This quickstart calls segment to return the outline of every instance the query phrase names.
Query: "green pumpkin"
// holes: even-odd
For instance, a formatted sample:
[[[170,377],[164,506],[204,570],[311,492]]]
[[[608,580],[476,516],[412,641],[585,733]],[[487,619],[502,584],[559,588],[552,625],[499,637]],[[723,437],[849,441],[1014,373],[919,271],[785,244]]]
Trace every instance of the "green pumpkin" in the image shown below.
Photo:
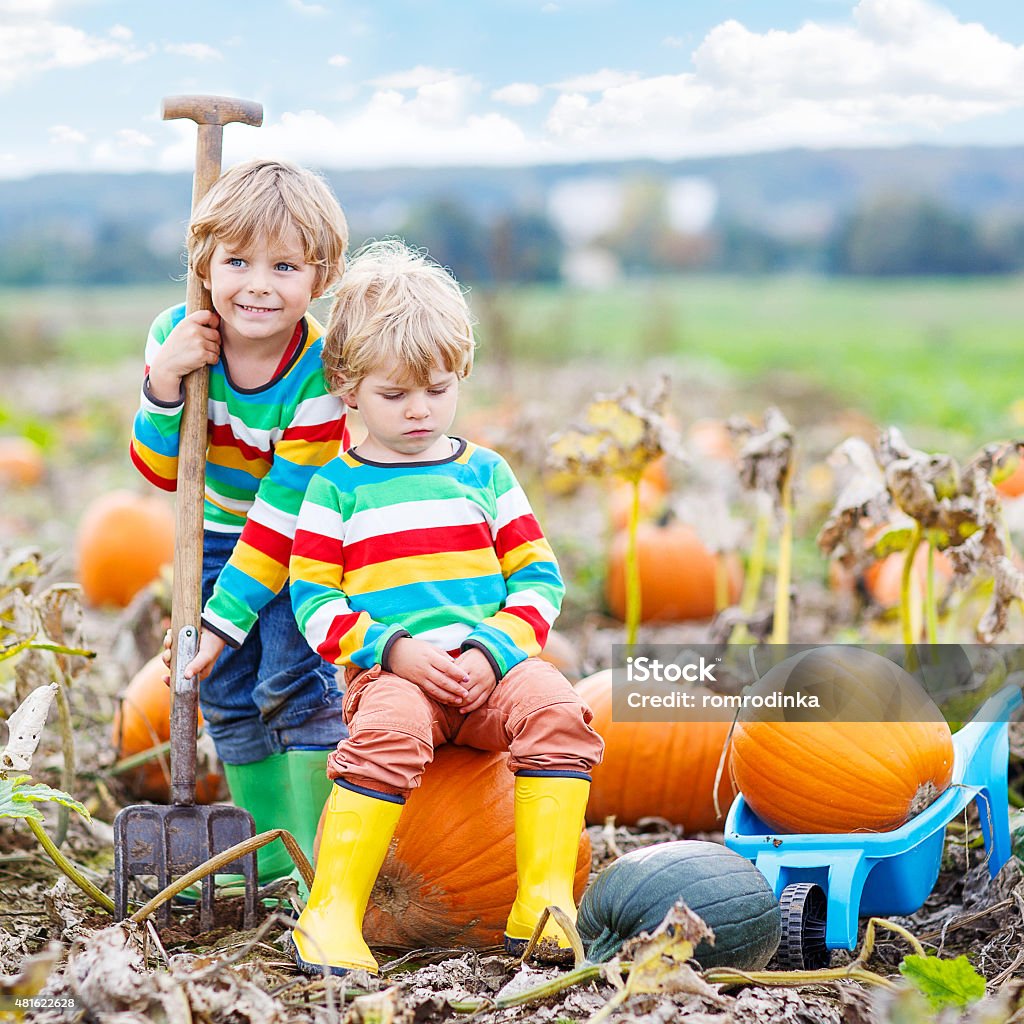
[[[606,867],[585,891],[579,910],[577,926],[591,962],[605,962],[617,953],[626,939],[655,930],[675,902],[681,899],[713,929],[715,936],[714,946],[702,941],[693,954],[702,967],[728,966],[746,970],[762,969],[775,953],[781,939],[781,917],[778,902],[764,877],[747,859],[715,843],[693,840],[670,842],[635,850]]]

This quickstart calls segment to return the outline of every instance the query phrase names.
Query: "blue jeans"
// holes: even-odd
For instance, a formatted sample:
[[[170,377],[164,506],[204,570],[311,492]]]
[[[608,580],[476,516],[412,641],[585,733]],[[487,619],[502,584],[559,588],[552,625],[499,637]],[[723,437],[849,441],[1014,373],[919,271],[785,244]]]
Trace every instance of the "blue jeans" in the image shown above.
[[[337,685],[335,668],[311,649],[297,627],[287,586],[261,610],[256,623],[240,648],[225,647],[207,678],[200,684],[199,701],[205,722],[219,755],[226,764],[250,764],[292,747],[333,749],[348,732],[342,720],[342,695]],[[216,578],[235,547],[238,535],[203,532],[203,605],[210,598]]]

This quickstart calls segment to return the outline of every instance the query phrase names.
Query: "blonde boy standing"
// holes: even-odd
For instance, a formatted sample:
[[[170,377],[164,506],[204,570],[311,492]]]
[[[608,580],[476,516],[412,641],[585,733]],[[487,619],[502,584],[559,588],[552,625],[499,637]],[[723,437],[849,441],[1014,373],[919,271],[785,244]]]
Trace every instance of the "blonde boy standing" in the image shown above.
[[[311,896],[293,935],[299,968],[317,973],[321,950],[335,973],[378,967],[361,934],[364,908],[405,802],[439,745],[448,742],[510,753],[509,766],[514,773],[518,893],[506,926],[506,947],[522,949],[546,905],[555,904],[574,917],[573,880],[592,767],[602,758],[603,742],[589,725],[591,713],[557,669],[538,658],[565,592],[555,558],[509,466],[499,454],[447,434],[456,412],[459,384],[472,367],[473,339],[470,314],[459,286],[441,267],[395,241],[370,245],[352,260],[335,300],[323,356],[331,387],[365,421],[367,439],[316,472],[301,507],[291,561],[291,595],[299,624],[311,646],[327,660],[346,669],[345,717],[350,733],[328,760],[328,774],[334,779]],[[568,949],[567,937],[553,923],[546,928],[544,945],[552,956]]]
[[[199,651],[185,671],[203,680],[199,696],[206,725],[224,765],[234,803],[252,812],[258,832],[280,826],[292,831],[308,855],[328,785],[323,781],[327,754],[345,733],[334,667],[310,651],[295,625],[286,583],[298,505],[313,472],[348,445],[345,406],[326,389],[322,365],[322,329],[307,312],[308,304],[341,277],[348,232],[344,215],[327,185],[311,172],[277,161],[253,161],[227,170],[192,214],[187,243],[190,266],[211,293],[214,309],[185,316],[184,305],[168,309],[154,320],[147,343],[141,404],[132,428],[131,457],[142,474],[159,488],[175,490],[184,376],[201,366],[210,365],[203,555],[203,615]],[[289,873],[293,864],[281,843],[259,851],[259,877],[264,881]]]

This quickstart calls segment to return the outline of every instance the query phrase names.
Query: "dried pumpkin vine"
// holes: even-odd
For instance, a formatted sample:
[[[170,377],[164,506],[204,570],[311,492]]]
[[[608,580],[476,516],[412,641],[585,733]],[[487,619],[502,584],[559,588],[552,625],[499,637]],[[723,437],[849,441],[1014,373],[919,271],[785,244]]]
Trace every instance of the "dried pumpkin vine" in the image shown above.
[[[978,641],[988,644],[1006,628],[1009,610],[1015,600],[1024,599],[1024,576],[1014,563],[1012,549],[1002,518],[1001,502],[994,484],[1012,473],[1024,448],[1021,442],[995,443],[981,448],[962,468],[949,454],[924,452],[909,447],[897,427],[883,431],[874,450],[859,438],[848,439],[835,450],[833,458],[848,461],[853,471],[817,539],[820,548],[851,570],[861,570],[865,562],[902,551],[904,557],[900,598],[900,615],[903,643],[913,644],[917,638],[911,602],[913,561],[922,544],[927,550],[924,611],[926,639],[930,644],[938,643],[938,619],[934,559],[936,550],[945,552],[953,567],[955,584],[961,588],[981,575],[993,578],[992,600],[976,627]],[[866,544],[865,533],[874,527],[882,529],[871,545]]]
[[[759,504],[753,545],[747,568],[747,575],[740,604],[741,613],[748,618],[752,615],[760,590],[766,558],[770,523],[773,517],[780,521],[771,643],[787,644],[789,635],[793,532],[793,481],[795,461],[794,430],[779,409],[770,406],[765,412],[761,429],[743,419],[733,418],[728,421],[728,430],[739,443],[739,478],[744,487],[755,494]],[[745,635],[734,638],[739,641],[749,638]]]
[[[17,674],[26,679],[46,673],[48,667],[55,667],[67,682],[71,674],[64,660],[50,666],[29,663],[26,659],[48,655],[58,659],[94,657],[93,652],[64,643],[65,617],[78,618],[77,586],[66,584],[38,587],[45,570],[38,552],[33,549],[22,549],[0,555],[0,664],[17,662]],[[59,851],[60,839],[55,843],[42,827],[42,815],[35,805],[40,802],[54,802],[89,819],[88,810],[65,791],[34,782],[28,773],[51,703],[58,701],[66,757],[65,780],[74,781],[69,707],[63,689],[56,681],[34,687],[29,695],[8,718],[9,742],[0,754],[0,817],[24,820],[49,857],[77,885],[104,908],[113,911],[112,901],[88,881]]]
[[[548,462],[552,469],[579,476],[602,478],[616,476],[628,482],[632,489],[632,500],[628,524],[628,543],[626,561],[626,644],[632,647],[636,642],[641,614],[641,593],[637,546],[637,533],[640,515],[640,482],[644,471],[653,461],[666,454],[682,459],[678,435],[667,420],[669,378],[662,376],[645,399],[640,398],[632,386],[608,396],[600,396],[584,410],[582,425],[554,435],[550,440]]]

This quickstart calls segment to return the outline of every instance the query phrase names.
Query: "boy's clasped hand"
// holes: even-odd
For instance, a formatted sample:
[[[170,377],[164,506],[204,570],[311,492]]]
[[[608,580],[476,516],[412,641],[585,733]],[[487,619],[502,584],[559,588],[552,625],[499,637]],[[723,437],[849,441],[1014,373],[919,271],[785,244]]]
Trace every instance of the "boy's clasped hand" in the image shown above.
[[[390,671],[418,685],[427,695],[441,703],[458,707],[464,715],[482,706],[498,682],[486,657],[478,650],[470,649],[453,658],[430,643],[410,637],[404,637],[395,641],[390,649],[389,666]]]

